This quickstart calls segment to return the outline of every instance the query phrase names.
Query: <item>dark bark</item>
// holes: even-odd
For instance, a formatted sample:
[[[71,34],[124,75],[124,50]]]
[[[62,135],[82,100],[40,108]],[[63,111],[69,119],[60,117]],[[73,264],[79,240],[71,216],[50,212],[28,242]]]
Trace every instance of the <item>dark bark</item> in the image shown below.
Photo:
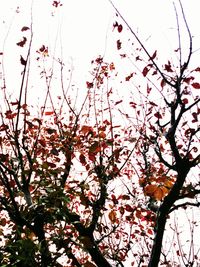
[[[37,213],[34,219],[34,223],[33,230],[35,234],[38,238],[38,240],[40,244],[41,265],[41,267],[47,267],[52,266],[52,260],[50,252],[48,246],[48,244],[45,238],[44,223],[45,225],[45,215],[43,210],[41,209],[44,207],[40,206],[42,207],[38,207],[39,209],[35,212]]]
[[[149,262],[148,267],[157,267],[159,263],[160,259],[163,238],[166,224],[167,220],[170,210],[175,202],[179,197],[180,192],[184,183],[188,173],[191,167],[191,165],[189,161],[185,159],[179,159],[176,165],[178,176],[177,174],[177,179],[173,187],[168,195],[167,195],[159,209],[157,219],[156,221],[155,236],[152,250],[151,251],[150,261]]]

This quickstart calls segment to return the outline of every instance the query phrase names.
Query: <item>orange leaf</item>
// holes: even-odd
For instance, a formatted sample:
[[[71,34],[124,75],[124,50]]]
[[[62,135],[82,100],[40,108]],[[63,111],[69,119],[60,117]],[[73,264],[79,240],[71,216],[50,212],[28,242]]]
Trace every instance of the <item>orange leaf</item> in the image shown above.
[[[54,113],[54,111],[46,111],[45,114],[47,116],[55,114]]]
[[[164,195],[164,194],[163,190],[159,187],[158,186],[156,190],[155,190],[153,195],[156,200],[161,201],[163,199]]]
[[[105,132],[101,131],[99,134],[99,138],[105,139],[106,137],[106,136]]]
[[[116,217],[116,211],[112,210],[111,210],[108,215],[109,219],[110,219],[111,223],[115,223],[117,218]]]
[[[83,134],[87,134],[91,132],[93,132],[93,130],[91,126],[83,125],[81,129],[81,131]]]
[[[151,184],[152,185],[147,185],[144,190],[147,195],[152,196],[157,189],[159,187],[157,185]]]

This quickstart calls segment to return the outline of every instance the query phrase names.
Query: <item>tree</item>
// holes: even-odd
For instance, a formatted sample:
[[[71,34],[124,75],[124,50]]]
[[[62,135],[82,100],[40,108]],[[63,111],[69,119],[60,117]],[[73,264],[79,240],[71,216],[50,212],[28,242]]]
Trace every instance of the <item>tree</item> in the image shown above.
[[[85,91],[81,93],[84,98],[81,103],[72,89],[73,73],[67,70],[63,60],[50,53],[47,45],[43,44],[33,53],[33,25],[23,26],[21,30],[24,36],[29,31],[29,35],[23,37],[16,45],[27,54],[25,58],[20,51],[21,83],[18,99],[8,96],[5,73],[3,73],[4,83],[1,90],[4,102],[1,113],[0,138],[0,199],[2,244],[1,251],[1,266],[83,266],[87,267],[98,266],[158,266],[159,263],[165,266],[178,266],[178,262],[190,267],[194,262],[199,263],[198,249],[193,244],[195,220],[189,219],[191,241],[187,254],[181,247],[182,239],[175,223],[172,231],[177,235],[177,239],[170,238],[170,255],[167,250],[164,233],[170,230],[167,224],[172,214],[181,209],[188,211],[189,207],[199,207],[200,182],[197,176],[192,174],[193,169],[197,170],[199,162],[198,138],[199,94],[200,84],[198,80],[199,66],[189,69],[193,54],[192,38],[181,3],[180,8],[189,38],[189,49],[186,59],[183,58],[180,29],[177,12],[179,47],[174,53],[178,58],[178,62],[169,60],[159,67],[159,50],[154,50],[152,55],[110,0],[117,15],[116,20],[113,24],[114,33],[123,34],[125,25],[131,34],[138,42],[139,47],[133,47],[137,53],[133,59],[136,67],[131,73],[122,76],[127,85],[134,79],[139,82],[134,88],[134,95],[129,95],[124,107],[124,100],[116,94],[118,88],[122,83],[116,85],[115,80],[119,77],[117,62],[107,62],[102,55],[93,60],[91,75],[85,85]],[[33,57],[40,71],[41,89],[45,83],[46,92],[43,103],[39,110],[29,99],[33,66]],[[116,43],[122,61],[126,64],[128,53],[121,54],[123,43],[119,38]],[[63,7],[59,1],[53,1],[53,7],[58,8]],[[54,87],[59,88],[59,92],[53,93]]]

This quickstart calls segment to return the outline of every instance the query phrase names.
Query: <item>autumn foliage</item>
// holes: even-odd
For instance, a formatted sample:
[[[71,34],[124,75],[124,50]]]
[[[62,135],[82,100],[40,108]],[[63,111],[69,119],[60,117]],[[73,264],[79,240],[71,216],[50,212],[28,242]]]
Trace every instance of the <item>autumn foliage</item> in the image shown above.
[[[198,249],[190,242],[194,254],[182,250],[180,234],[175,223],[171,229],[168,223],[175,212],[183,212],[199,206],[200,183],[197,174],[192,170],[198,171],[199,157],[199,131],[198,120],[200,112],[199,101],[200,82],[199,78],[200,66],[190,69],[189,65],[193,55],[191,34],[185,19],[185,26],[190,40],[187,57],[183,64],[180,48],[174,52],[179,64],[174,61],[159,62],[159,48],[150,53],[117,9],[113,7],[117,13],[111,31],[115,39],[117,57],[115,62],[105,60],[103,56],[99,56],[92,60],[89,80],[85,81],[84,88],[75,94],[71,87],[72,78],[70,71],[65,69],[64,61],[49,52],[48,45],[44,44],[33,50],[32,45],[33,35],[23,37],[15,44],[20,49],[27,52],[26,57],[19,55],[19,64],[22,70],[20,75],[21,85],[17,97],[9,97],[5,78],[1,89],[2,103],[0,129],[0,225],[1,243],[0,256],[1,266],[73,266],[80,267],[143,266],[156,267],[159,263],[165,266],[177,266],[178,262],[189,264],[193,261],[200,263]],[[30,101],[29,75],[32,57],[39,67],[39,79],[45,87],[43,104],[39,107]],[[134,56],[129,54],[119,36],[123,34],[127,26],[131,35],[138,43],[132,46],[138,53]],[[131,55],[135,65],[129,70],[121,70],[118,64],[119,59],[125,67]],[[170,237],[168,245],[164,235],[172,230],[177,236],[176,240]],[[194,238],[195,221],[190,222],[190,239]],[[31,32],[34,25],[22,27],[21,33]],[[61,1],[52,1],[53,8],[63,7]],[[50,61],[54,61],[56,72],[47,68]],[[68,84],[64,78],[69,73]],[[130,94],[125,92],[131,86]],[[60,89],[53,93],[55,87]],[[170,254],[167,248],[170,243]]]

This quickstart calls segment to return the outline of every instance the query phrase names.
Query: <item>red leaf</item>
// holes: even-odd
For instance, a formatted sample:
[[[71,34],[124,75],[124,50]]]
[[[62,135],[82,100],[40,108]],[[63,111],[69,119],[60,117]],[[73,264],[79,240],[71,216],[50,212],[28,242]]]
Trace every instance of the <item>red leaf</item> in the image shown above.
[[[194,80],[194,77],[191,76],[191,77],[184,78],[183,81],[188,84],[190,84],[191,81]]]
[[[13,119],[17,114],[18,113],[14,113],[10,110],[9,110],[5,112],[6,118],[9,119]]]
[[[152,88],[148,86],[150,85],[147,84],[147,94],[149,94],[151,92]]]
[[[166,82],[163,78],[161,82],[161,87],[163,88],[166,84]]]
[[[92,82],[88,82],[87,80],[86,85],[88,89],[89,89],[93,88],[93,83]]]
[[[149,59],[154,60],[157,55],[157,50],[155,50],[155,51],[151,57],[151,58]]]
[[[197,67],[194,71],[200,72],[200,67]]]
[[[96,160],[96,154],[94,153],[90,153],[90,151],[88,155],[89,155],[89,159],[93,162],[97,161]]]
[[[62,6],[63,5],[59,2],[61,1],[53,1],[52,6],[54,6],[56,9],[58,6]]]
[[[150,70],[146,67],[145,67],[142,72],[142,73],[145,78],[148,73],[149,71]]]
[[[86,164],[86,160],[84,155],[82,154],[80,154],[79,159],[82,165],[85,166]]]
[[[123,29],[123,27],[120,23],[120,25],[118,25],[118,32],[121,33]]]
[[[187,98],[184,98],[182,101],[184,105],[185,103],[185,105],[189,103],[187,102],[189,102]]]
[[[125,80],[125,81],[129,81],[133,76],[133,73],[132,73],[126,77]]]
[[[125,206],[125,210],[128,212],[133,212],[134,210],[130,205],[126,204]]]
[[[168,64],[165,64],[165,68],[164,69],[168,72],[173,72],[172,67],[171,69],[171,64],[168,60]]]
[[[156,118],[161,119],[162,117],[160,113],[158,112],[157,111],[154,115]]]
[[[54,111],[46,111],[44,114],[47,116],[55,114],[54,113]]]
[[[44,147],[46,147],[46,141],[43,139],[39,139],[38,142]]]
[[[148,229],[147,232],[149,235],[153,235],[153,233],[152,229]]]
[[[0,131],[4,131],[8,129],[9,127],[7,125],[3,124],[0,126]]]
[[[200,83],[195,82],[197,83],[192,83],[192,86],[196,89],[200,89]]]
[[[111,71],[115,70],[115,66],[113,62],[109,65],[110,71]]]

